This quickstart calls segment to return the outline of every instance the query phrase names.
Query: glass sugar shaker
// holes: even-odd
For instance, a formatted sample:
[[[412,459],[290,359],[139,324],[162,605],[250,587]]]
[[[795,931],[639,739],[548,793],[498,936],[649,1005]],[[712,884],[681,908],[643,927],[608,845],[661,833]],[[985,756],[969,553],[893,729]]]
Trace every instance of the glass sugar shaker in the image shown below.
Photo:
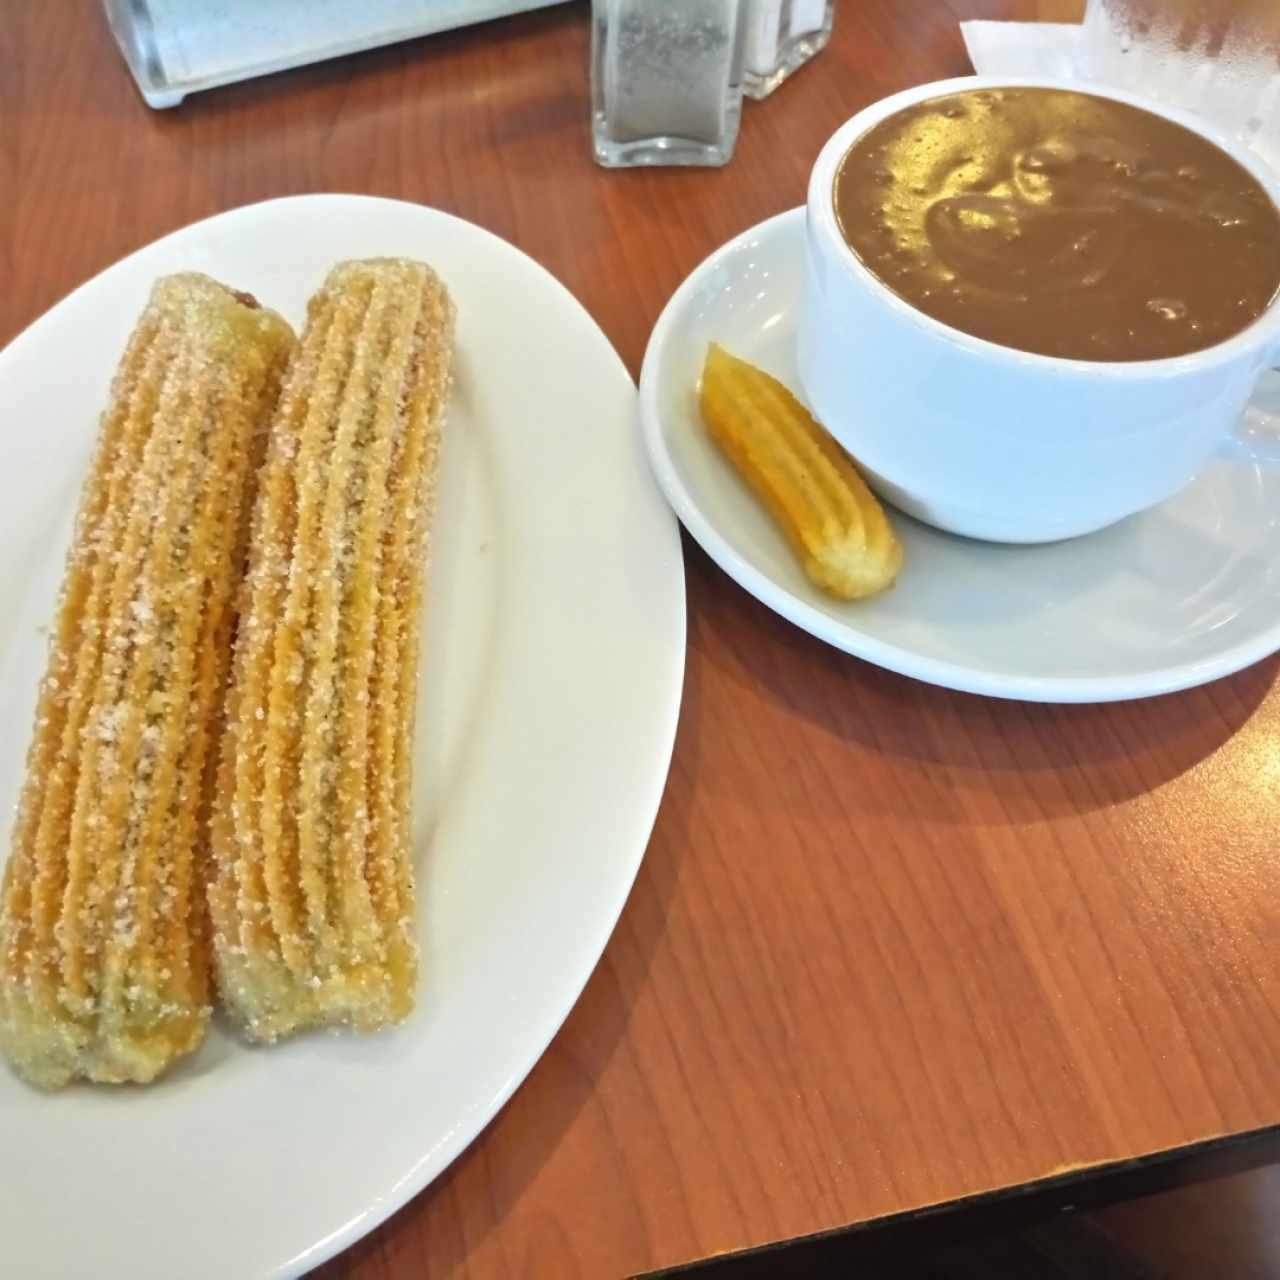
[[[645,165],[724,165],[731,157],[740,125],[746,8],[749,0],[593,0],[592,67],[593,148],[598,163],[610,167]]]
[[[744,92],[753,99],[765,98],[796,70],[823,49],[829,41],[834,17],[834,0],[747,0],[747,11]]]

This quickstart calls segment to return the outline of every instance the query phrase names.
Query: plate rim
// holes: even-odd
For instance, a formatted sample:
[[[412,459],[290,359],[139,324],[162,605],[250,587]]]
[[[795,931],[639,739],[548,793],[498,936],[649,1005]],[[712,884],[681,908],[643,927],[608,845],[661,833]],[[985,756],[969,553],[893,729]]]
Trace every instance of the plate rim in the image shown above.
[[[443,1174],[498,1115],[544,1055],[570,1015],[595,972],[625,908],[649,846],[665,793],[681,714],[687,666],[688,630],[687,581],[678,524],[657,490],[653,494],[655,516],[664,520],[672,609],[656,666],[666,694],[656,705],[650,725],[656,748],[646,757],[632,790],[636,798],[636,837],[625,857],[618,858],[616,901],[583,929],[599,934],[583,951],[591,958],[575,981],[567,984],[562,1008],[549,1020],[545,1036],[533,1036],[495,1094],[469,1114],[463,1114],[446,1140],[423,1151],[413,1164],[396,1172],[390,1184],[360,1196],[349,1217],[338,1229],[284,1258],[267,1261],[263,1275],[279,1278],[296,1276],[334,1257],[371,1232]],[[356,192],[325,191],[279,196],[226,208],[176,227],[110,261],[58,297],[0,347],[0,379],[11,361],[22,359],[27,348],[42,341],[42,334],[57,312],[84,291],[133,268],[134,260],[208,224],[223,224],[247,214],[322,205],[396,207],[424,220],[457,224],[499,253],[519,256],[544,288],[550,287],[589,326],[609,355],[612,369],[632,388],[633,399],[624,434],[635,443],[636,482],[643,484],[651,472],[633,435],[636,431],[635,382],[609,334],[582,301],[544,265],[520,247],[471,220],[427,204]],[[10,850],[2,849],[1,873]]]
[[[683,482],[666,440],[665,417],[659,405],[667,350],[692,296],[709,276],[755,241],[782,238],[800,231],[808,212],[803,204],[771,216],[732,237],[696,265],[671,296],[652,331],[644,355],[639,384],[642,431],[655,476],[681,522],[710,558],[753,597],[789,622],[835,648],[900,675],[954,691],[1011,700],[1057,704],[1118,702],[1166,694],[1200,686],[1242,670],[1280,650],[1280,620],[1247,643],[1235,645],[1201,661],[1158,667],[1137,676],[1055,676],[1009,675],[932,657],[870,635],[850,622],[838,622],[755,566],[733,547]]]

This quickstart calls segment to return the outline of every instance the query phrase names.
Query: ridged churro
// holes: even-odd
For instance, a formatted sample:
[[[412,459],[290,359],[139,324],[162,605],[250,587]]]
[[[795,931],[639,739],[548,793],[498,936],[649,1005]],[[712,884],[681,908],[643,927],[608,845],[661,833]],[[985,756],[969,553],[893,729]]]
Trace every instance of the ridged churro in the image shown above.
[[[902,563],[902,548],[882,508],[847,455],[783,384],[714,343],[709,346],[700,388],[700,410],[711,436],[769,510],[796,551],[809,578],[823,590],[839,599],[854,599],[875,594],[892,584]]]
[[[417,957],[409,839],[411,756],[425,553],[451,359],[453,312],[446,290],[429,267],[405,260],[371,260],[337,265],[309,306],[308,322],[275,416],[255,516],[212,826],[215,867],[209,893],[218,984],[223,1001],[251,1039],[267,1041],[309,1025],[347,1023],[370,1030],[404,1018],[413,1007]]]
[[[159,280],[131,338],[116,375],[81,504],[56,619],[0,902],[0,1046],[21,1074],[38,1085],[55,1088],[78,1076],[102,1082],[147,1081],[202,1040],[209,1012],[210,980],[201,876],[217,717],[225,689],[235,597],[243,564],[250,490],[294,335],[282,318],[205,277],[188,273]]]

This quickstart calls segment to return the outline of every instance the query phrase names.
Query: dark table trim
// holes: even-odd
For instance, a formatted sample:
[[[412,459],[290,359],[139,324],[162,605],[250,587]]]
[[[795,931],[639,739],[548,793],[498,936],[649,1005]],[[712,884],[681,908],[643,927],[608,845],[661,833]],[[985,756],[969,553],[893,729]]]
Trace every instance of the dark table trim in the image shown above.
[[[1081,1168],[1016,1187],[1004,1188],[866,1222],[679,1266],[644,1273],[643,1280],[690,1276],[748,1280],[784,1275],[798,1279],[844,1274],[836,1268],[855,1262],[914,1255],[1024,1228],[1054,1215],[1136,1199],[1204,1181],[1280,1163],[1280,1125],[1276,1125],[1162,1151],[1134,1159]]]

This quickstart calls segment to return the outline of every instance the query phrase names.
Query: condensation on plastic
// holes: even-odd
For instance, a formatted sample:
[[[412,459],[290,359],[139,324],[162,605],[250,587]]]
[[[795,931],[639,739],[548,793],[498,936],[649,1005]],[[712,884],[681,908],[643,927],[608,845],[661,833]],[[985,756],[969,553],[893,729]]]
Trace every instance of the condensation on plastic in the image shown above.
[[[1162,102],[1196,112],[1255,149],[1270,164],[1280,169],[1280,0],[1089,0],[1080,51],[1082,71],[1090,78],[1140,92]]]

